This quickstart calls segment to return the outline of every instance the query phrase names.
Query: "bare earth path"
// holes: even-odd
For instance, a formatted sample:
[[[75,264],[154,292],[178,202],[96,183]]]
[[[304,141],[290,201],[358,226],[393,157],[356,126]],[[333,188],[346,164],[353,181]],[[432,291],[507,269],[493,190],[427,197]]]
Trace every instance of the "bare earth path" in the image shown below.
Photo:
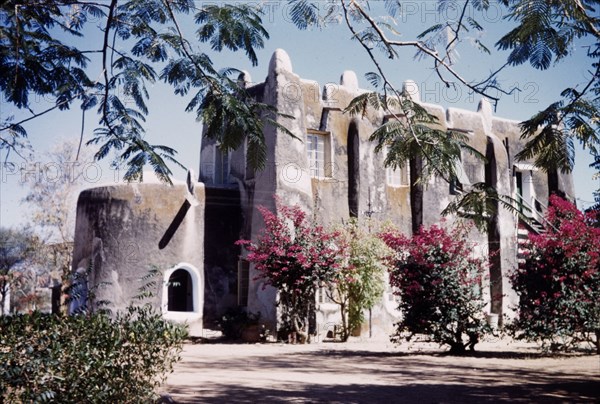
[[[399,347],[383,342],[320,343],[307,345],[262,344],[210,344],[186,345],[182,359],[163,388],[178,403],[272,403],[283,402],[306,403],[479,403],[483,402],[522,403],[533,402],[600,403],[600,355],[541,357],[533,345],[498,342],[479,343],[476,355],[459,358],[445,355],[435,346],[422,343]]]

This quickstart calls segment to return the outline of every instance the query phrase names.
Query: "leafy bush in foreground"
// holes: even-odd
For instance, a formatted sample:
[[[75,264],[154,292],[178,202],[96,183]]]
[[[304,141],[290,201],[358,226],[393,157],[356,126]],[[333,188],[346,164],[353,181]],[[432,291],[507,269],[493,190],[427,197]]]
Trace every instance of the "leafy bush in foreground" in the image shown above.
[[[384,232],[380,237],[396,252],[395,264],[390,273],[390,282],[401,299],[399,306],[404,318],[397,324],[397,340],[405,331],[410,334],[408,338],[415,334],[424,334],[429,336],[433,341],[450,346],[452,353],[463,353],[468,346],[471,350],[487,327],[483,317],[485,304],[482,295],[483,264],[481,260],[472,258],[471,246],[463,233],[458,230],[449,232],[440,227],[433,226],[428,229],[422,228],[419,233],[410,238],[393,231]]]
[[[332,281],[338,272],[344,254],[335,243],[337,233],[328,232],[308,218],[306,213],[299,206],[286,206],[276,198],[276,213],[261,206],[257,208],[263,217],[265,226],[256,243],[246,240],[240,240],[236,243],[244,246],[249,252],[246,259],[254,264],[260,278],[264,279],[265,283],[279,289],[279,306],[282,312],[283,329],[296,336],[300,342],[308,342],[309,313],[314,310],[315,292],[318,286]]]
[[[70,403],[93,402],[146,402],[156,398],[155,390],[163,381],[178,359],[186,333],[184,328],[168,323],[148,305],[133,307],[113,318],[103,313],[95,313],[72,316],[60,316],[35,312],[31,314],[0,317],[0,402],[53,402]]]
[[[592,341],[595,335],[597,352],[600,352],[600,228],[594,227],[597,219],[590,214],[581,213],[573,204],[556,196],[552,196],[546,218],[550,224],[544,233],[530,236],[531,247],[524,264],[511,275],[511,283],[519,296],[518,317],[512,325],[516,338],[532,341],[541,341],[544,349],[566,349],[581,341]]]

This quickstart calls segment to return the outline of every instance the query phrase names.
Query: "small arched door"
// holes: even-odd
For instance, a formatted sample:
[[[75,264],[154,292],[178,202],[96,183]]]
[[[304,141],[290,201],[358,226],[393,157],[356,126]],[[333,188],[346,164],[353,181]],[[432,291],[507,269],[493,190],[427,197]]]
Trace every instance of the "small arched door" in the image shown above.
[[[197,322],[202,320],[204,296],[204,280],[203,273],[198,270],[195,266],[187,263],[181,263],[165,271],[163,280],[162,303],[162,310],[164,318],[181,322]]]
[[[194,290],[191,274],[185,269],[179,268],[171,274],[168,280],[168,300],[167,307],[168,311],[187,312],[194,312],[193,296]]]

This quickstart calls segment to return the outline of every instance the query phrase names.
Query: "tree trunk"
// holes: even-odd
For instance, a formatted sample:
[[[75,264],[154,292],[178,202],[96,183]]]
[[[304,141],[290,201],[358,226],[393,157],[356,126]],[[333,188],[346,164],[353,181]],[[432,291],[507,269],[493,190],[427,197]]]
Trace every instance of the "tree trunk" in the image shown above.
[[[342,325],[342,341],[346,342],[348,340],[349,334],[347,319],[346,306],[345,302],[344,304],[340,304],[341,311]]]
[[[7,295],[8,288],[9,286],[7,281],[4,280],[0,282],[0,311],[1,315],[4,315],[9,313],[5,313],[5,303]]]
[[[293,313],[292,319],[293,327],[297,337],[296,340],[301,344],[307,343],[306,342],[308,338],[308,334],[307,333],[300,324],[298,317],[298,315],[294,314]]]
[[[600,356],[600,329],[598,329],[595,331],[596,339],[596,344],[597,354],[599,354]]]

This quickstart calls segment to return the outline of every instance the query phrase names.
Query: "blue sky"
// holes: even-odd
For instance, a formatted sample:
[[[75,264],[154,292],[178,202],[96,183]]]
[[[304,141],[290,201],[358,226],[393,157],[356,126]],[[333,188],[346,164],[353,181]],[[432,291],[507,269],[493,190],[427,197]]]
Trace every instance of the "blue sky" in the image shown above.
[[[375,70],[365,52],[356,41],[351,41],[351,34],[341,19],[341,9],[329,19],[327,28],[301,31],[293,27],[286,2],[266,1],[264,21],[271,38],[258,53],[259,65],[254,67],[243,54],[226,51],[219,54],[210,51],[206,44],[194,44],[208,53],[218,67],[230,66],[249,71],[254,82],[264,81],[271,55],[276,48],[283,48],[290,55],[294,71],[303,78],[318,81],[321,87],[328,83],[338,84],[342,71],[351,70],[356,72],[361,87],[370,88],[363,74]],[[507,87],[518,86],[522,91],[501,98],[496,114],[502,117],[520,120],[526,119],[559,98],[560,92],[566,87],[584,83],[589,77],[585,43],[581,41],[573,50],[573,56],[542,72],[527,66],[507,69],[500,77],[502,84]],[[169,87],[160,82],[151,87],[150,113],[147,122],[148,140],[152,143],[164,144],[179,150],[178,159],[186,166],[198,170],[201,126],[192,113],[185,113],[186,99],[174,95]],[[503,32],[507,32],[511,25],[504,18],[502,10],[492,2],[492,7],[483,15],[476,15],[472,9],[468,12],[486,26],[486,32],[482,34],[472,31],[462,35],[463,43],[458,49],[459,57],[455,67],[468,80],[482,79],[505,61],[507,53],[493,51],[493,45]],[[403,49],[399,59],[389,61],[382,53],[380,58],[391,80],[399,86],[406,80],[413,80],[419,85],[423,101],[440,104],[445,107],[456,107],[475,110],[481,96],[471,96],[465,87],[458,87],[457,91],[443,87],[432,68],[432,62],[426,59],[419,61],[414,59],[415,49]],[[81,114],[76,106],[71,112],[54,111],[26,124],[32,146],[38,155],[33,161],[43,161],[39,155],[62,139],[78,139],[81,126]],[[405,14],[396,19],[396,30],[402,34],[401,39],[410,41],[429,26],[458,18],[458,10],[452,7],[440,14],[434,1],[405,2]],[[0,185],[0,226],[16,226],[26,221],[25,207],[18,204],[28,189],[21,184],[21,177],[4,168]],[[574,177],[579,207],[586,207],[593,200],[592,192],[600,186],[591,178],[593,171],[587,167],[591,161],[587,152],[578,149]],[[117,181],[121,174],[111,170],[107,161],[86,168],[89,185]],[[98,47],[100,33],[96,30],[88,33],[81,41],[82,46]],[[89,139],[98,118],[91,111],[86,114],[85,140]],[[28,116],[3,102],[0,106],[0,118],[15,114],[17,118]],[[492,52],[491,56],[483,53],[468,44],[476,39],[481,40]],[[40,111],[50,105],[47,100],[38,100],[33,106],[34,111]],[[377,4],[372,11],[374,15],[384,15]],[[183,178],[183,170],[174,168],[175,177]],[[13,156],[11,160],[19,166],[27,163]],[[98,60],[92,60],[94,72],[99,72]],[[184,23],[189,34],[193,32],[191,24]]]

